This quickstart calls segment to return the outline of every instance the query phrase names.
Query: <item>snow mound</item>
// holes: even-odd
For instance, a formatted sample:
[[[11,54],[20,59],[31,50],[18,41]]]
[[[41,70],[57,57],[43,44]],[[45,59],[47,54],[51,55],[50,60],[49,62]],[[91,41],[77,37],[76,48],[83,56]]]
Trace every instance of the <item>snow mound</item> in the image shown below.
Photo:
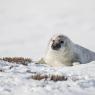
[[[37,64],[33,63],[26,65],[11,63],[3,61],[0,61],[0,95],[34,95],[53,95],[51,94],[58,95],[77,95],[95,95],[95,63],[94,61],[90,63],[80,65],[76,65],[71,67],[55,68],[47,66],[48,65],[41,64]],[[60,81],[45,80],[46,79],[36,80],[35,80],[30,77],[36,74],[47,75],[62,75],[68,78],[67,79],[67,80]]]

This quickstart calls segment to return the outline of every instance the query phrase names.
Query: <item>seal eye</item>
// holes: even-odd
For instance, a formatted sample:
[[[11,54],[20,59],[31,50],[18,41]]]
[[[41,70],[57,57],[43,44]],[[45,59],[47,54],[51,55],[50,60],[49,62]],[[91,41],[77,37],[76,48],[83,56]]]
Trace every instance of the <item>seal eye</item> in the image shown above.
[[[63,41],[59,42],[63,44],[65,42]]]

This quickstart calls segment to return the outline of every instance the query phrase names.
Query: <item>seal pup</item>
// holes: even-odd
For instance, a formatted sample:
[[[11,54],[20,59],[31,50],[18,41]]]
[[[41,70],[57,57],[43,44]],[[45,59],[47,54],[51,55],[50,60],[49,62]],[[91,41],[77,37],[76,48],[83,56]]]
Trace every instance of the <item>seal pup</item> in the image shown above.
[[[43,58],[43,62],[51,66],[56,67],[69,66],[73,66],[73,63],[83,64],[88,63],[95,60],[95,53],[83,47],[72,42],[67,36],[60,34],[58,35],[54,35],[50,40],[48,46],[47,51],[44,57]]]

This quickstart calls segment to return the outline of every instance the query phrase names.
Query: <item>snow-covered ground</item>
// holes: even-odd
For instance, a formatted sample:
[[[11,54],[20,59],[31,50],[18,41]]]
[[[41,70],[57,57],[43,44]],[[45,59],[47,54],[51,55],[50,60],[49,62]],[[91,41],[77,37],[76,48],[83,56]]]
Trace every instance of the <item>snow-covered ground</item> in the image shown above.
[[[0,0],[0,56],[24,56],[34,58],[36,59],[40,57],[44,54],[48,41],[53,34],[56,33],[62,33],[66,35],[74,41],[74,42],[84,46],[90,49],[95,51],[95,46],[93,42],[93,39],[95,39],[95,0]]]
[[[56,95],[95,95],[95,62],[92,62],[87,64],[81,65],[77,65],[72,67],[56,68],[50,67],[45,65],[37,64],[32,63],[27,66],[10,63],[2,61],[0,61],[0,95],[53,95],[51,94]],[[63,75],[67,77],[68,79],[65,81],[57,81],[43,80],[45,79],[39,80],[34,80],[30,77],[36,73],[41,74],[53,75],[51,74],[58,75]]]
[[[94,44],[95,36],[95,0],[0,0],[0,56],[18,56],[31,57],[31,58],[36,60],[42,56],[43,56],[49,39],[55,33],[62,33],[66,35],[70,38],[71,38],[73,42],[78,43],[83,46],[95,51],[95,42]],[[35,64],[33,63],[28,65],[28,66],[13,64],[6,62],[0,61],[0,95],[59,95],[95,95],[95,62],[93,62],[81,65],[71,67],[57,68],[53,68],[48,66]],[[57,81],[57,82],[46,80],[48,81],[41,80],[39,81],[28,78],[33,74],[35,74],[35,72],[43,74],[60,74],[64,75],[68,77],[68,81]]]

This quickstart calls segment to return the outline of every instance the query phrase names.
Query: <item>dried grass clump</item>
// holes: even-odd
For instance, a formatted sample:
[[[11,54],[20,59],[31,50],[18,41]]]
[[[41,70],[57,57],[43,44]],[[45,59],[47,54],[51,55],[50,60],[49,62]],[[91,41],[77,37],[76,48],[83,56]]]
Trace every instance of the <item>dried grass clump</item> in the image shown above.
[[[57,81],[66,81],[67,79],[68,78],[63,75],[46,75],[36,74],[32,76],[32,79],[37,80],[43,80],[41,79],[54,81],[56,82]]]
[[[29,58],[17,57],[5,57],[3,58],[2,59],[2,60],[13,63],[21,64],[26,65],[29,63],[31,63],[33,61]]]
[[[66,77],[62,75],[63,76],[57,75],[52,75],[50,79],[50,80],[57,81],[64,81],[62,80],[66,81],[67,79],[67,77]]]
[[[40,80],[44,79],[47,80],[48,78],[48,76],[46,75],[36,74],[32,76],[32,79],[36,80]]]

